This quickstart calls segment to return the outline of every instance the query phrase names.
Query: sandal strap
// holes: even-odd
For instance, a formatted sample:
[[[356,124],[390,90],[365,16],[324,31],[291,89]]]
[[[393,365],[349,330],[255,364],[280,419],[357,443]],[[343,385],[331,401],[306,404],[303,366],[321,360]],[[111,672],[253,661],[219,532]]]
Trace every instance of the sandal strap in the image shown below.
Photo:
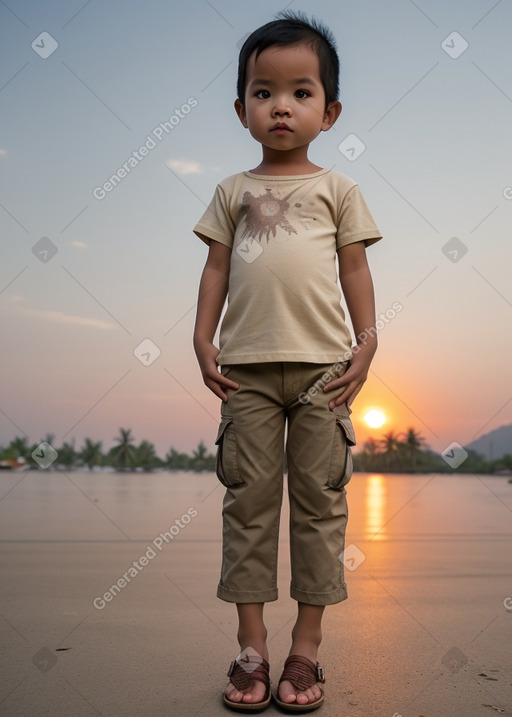
[[[323,669],[317,661],[316,665],[309,659],[299,655],[292,655],[287,658],[279,683],[285,680],[289,681],[297,689],[302,691],[308,689],[318,682],[325,683],[325,677]]]
[[[237,659],[233,660],[230,665],[227,674],[231,682],[237,690],[246,690],[250,685],[251,681],[256,680],[264,683],[267,688],[270,684],[269,669],[269,662],[263,658],[248,655],[241,661]]]

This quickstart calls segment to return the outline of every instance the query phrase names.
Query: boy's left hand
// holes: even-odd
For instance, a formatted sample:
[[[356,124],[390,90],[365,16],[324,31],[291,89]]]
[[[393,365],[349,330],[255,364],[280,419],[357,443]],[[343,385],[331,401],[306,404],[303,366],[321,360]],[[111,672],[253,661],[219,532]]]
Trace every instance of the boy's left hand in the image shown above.
[[[365,383],[373,356],[374,351],[368,351],[363,348],[354,354],[349,367],[343,376],[328,383],[323,389],[326,393],[332,391],[342,389],[342,392],[339,393],[329,401],[329,408],[332,410],[336,407],[344,403],[350,406]]]

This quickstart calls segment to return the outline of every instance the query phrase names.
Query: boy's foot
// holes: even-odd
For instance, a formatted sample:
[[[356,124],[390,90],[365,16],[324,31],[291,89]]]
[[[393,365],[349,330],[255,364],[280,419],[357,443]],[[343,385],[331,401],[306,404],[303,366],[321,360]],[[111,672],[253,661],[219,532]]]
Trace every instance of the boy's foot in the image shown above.
[[[289,706],[294,711],[305,711],[319,707],[324,701],[323,690],[319,683],[325,681],[322,669],[316,661],[300,655],[290,655],[286,661],[283,673],[278,686],[278,704],[284,707]]]
[[[251,704],[261,702],[264,700],[266,692],[266,687],[264,683],[256,680],[251,680],[248,688],[244,690],[237,690],[235,686],[230,682],[226,688],[224,695],[230,702]]]
[[[264,706],[270,702],[270,690],[269,665],[267,660],[254,650],[250,648],[246,648],[237,659],[231,663],[228,675],[231,679],[224,692],[224,701],[228,706],[235,705],[244,706],[257,705]]]

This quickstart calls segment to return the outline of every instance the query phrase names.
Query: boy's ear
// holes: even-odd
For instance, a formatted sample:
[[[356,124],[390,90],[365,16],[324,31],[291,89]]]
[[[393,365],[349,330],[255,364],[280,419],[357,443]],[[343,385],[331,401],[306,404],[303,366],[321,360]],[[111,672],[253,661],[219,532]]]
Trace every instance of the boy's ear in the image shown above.
[[[237,98],[234,103],[234,107],[237,114],[242,124],[246,128],[248,128],[246,113],[245,107],[239,99]]]
[[[325,111],[324,117],[322,125],[322,131],[326,131],[330,129],[335,123],[339,117],[342,111],[342,104],[338,101],[334,101],[329,103]]]

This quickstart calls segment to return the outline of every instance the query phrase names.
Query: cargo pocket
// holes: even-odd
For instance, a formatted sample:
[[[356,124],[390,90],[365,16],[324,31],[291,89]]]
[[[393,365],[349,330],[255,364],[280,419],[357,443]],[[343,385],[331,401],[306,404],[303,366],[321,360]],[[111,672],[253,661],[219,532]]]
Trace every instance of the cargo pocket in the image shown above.
[[[351,447],[356,444],[354,429],[350,417],[351,411],[346,404],[342,404],[334,409],[336,424],[331,462],[327,483],[330,488],[341,491],[344,486],[349,482],[353,472],[353,463]]]
[[[219,480],[224,486],[229,487],[244,484],[244,482],[241,478],[239,472],[237,458],[237,451],[236,434],[233,425],[233,420],[231,416],[222,417],[215,443],[217,447],[216,464],[216,473]]]

